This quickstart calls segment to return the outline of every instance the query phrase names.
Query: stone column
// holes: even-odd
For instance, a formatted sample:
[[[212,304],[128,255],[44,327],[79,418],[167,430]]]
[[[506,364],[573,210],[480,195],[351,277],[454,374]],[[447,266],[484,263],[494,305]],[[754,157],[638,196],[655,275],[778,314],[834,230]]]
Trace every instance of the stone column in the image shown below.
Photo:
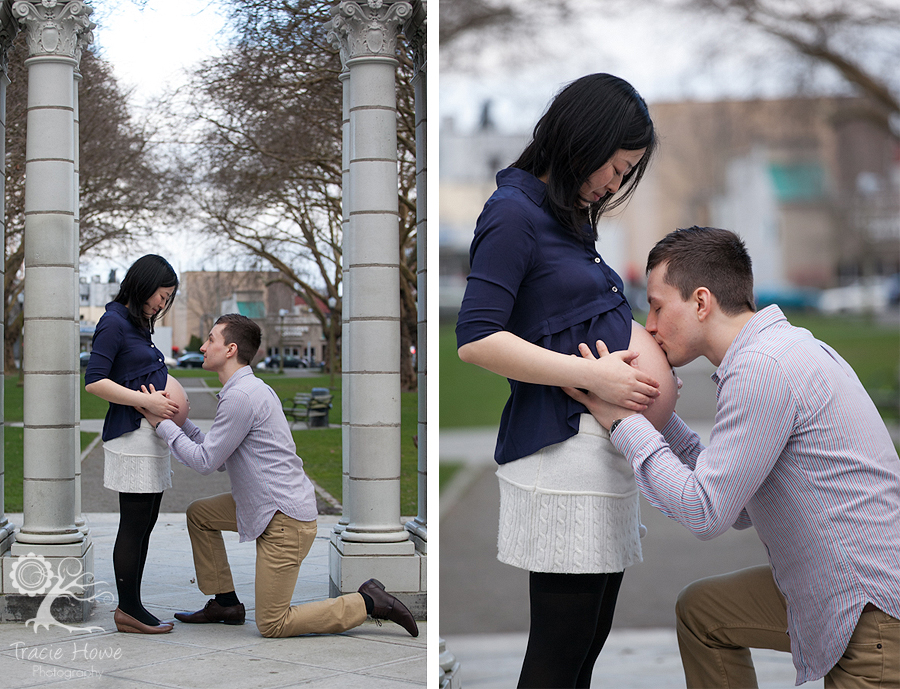
[[[413,7],[412,17],[404,24],[404,33],[414,49],[414,74],[416,166],[417,278],[417,356],[418,390],[418,513],[414,520],[407,522],[406,527],[420,552],[427,553],[427,318],[427,115],[427,53],[425,4],[416,2]]]
[[[78,255],[76,175],[75,76],[83,46],[92,40],[91,8],[77,0],[15,0],[11,10],[27,32],[28,101],[26,155],[25,227],[24,414],[24,522],[11,551],[13,555],[37,554],[56,564],[74,557],[85,572],[91,572],[93,552],[89,536],[76,525],[76,466],[80,456],[78,405],[80,370],[77,354],[78,330],[77,285]],[[67,598],[72,608],[61,615],[68,620],[85,620],[90,612],[90,602]]]
[[[5,234],[5,175],[6,107],[7,87],[10,82],[8,75],[8,51],[18,31],[18,24],[10,13],[9,4],[3,3],[0,7],[0,69],[2,73],[0,77],[0,159],[4,166],[4,174],[0,175],[0,230]],[[5,514],[4,497],[5,484],[4,451],[4,423],[5,417],[3,391],[0,389],[0,555],[8,552],[13,539],[14,525],[10,524]],[[0,343],[4,342],[5,321],[2,302],[0,302]],[[4,357],[0,357],[0,381],[4,373]],[[5,262],[0,262],[0,276],[5,277]]]
[[[332,8],[331,34],[339,43],[343,62],[349,74],[349,163],[348,185],[343,188],[344,211],[349,218],[348,234],[344,238],[344,264],[351,276],[344,286],[343,307],[350,332],[342,333],[346,405],[345,438],[349,468],[343,503],[350,508],[347,526],[334,534],[330,565],[332,595],[353,591],[368,577],[377,577],[419,617],[425,614],[424,563],[400,520],[400,382],[399,227],[395,77],[398,62],[394,54],[401,23],[412,15],[411,4],[396,0],[344,1]]]
[[[79,84],[83,77],[76,67],[73,84],[73,115],[74,123],[73,130],[74,152],[74,186],[73,190],[74,204],[75,263],[73,296],[75,321],[74,335],[75,339],[73,347],[77,357],[80,350],[80,298],[79,294],[80,272],[79,260],[80,252],[80,157],[79,134],[80,129],[79,110]],[[82,508],[82,479],[80,441],[80,420],[81,416],[80,395],[81,382],[80,373],[76,381],[75,408],[77,452],[75,466],[75,524],[86,535],[88,530]]]
[[[341,533],[350,521],[351,506],[347,498],[350,494],[350,466],[351,446],[350,423],[350,405],[353,370],[349,348],[342,346],[342,490],[343,514],[334,529],[335,533]],[[339,78],[342,85],[342,189],[347,190],[350,186],[350,113],[350,74],[342,60],[343,68]],[[352,261],[349,253],[352,249],[349,200],[345,194],[342,200],[342,267],[341,278],[343,294],[348,294],[352,280]],[[341,313],[341,334],[342,344],[350,341],[351,325],[345,303]]]

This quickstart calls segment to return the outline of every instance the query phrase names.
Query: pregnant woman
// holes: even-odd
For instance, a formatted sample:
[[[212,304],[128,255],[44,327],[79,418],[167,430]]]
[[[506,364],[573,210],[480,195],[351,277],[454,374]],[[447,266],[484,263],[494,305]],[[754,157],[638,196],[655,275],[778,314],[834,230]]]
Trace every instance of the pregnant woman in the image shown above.
[[[457,325],[459,358],[509,378],[511,393],[502,415],[495,454],[501,493],[498,556],[502,562],[530,571],[530,634],[518,687],[589,687],[593,665],[608,635],[624,569],[641,559],[638,492],[630,466],[610,443],[608,434],[582,406],[563,392],[561,386],[584,389],[621,406],[668,419],[674,406],[675,382],[661,349],[633,319],[620,277],[607,266],[595,248],[598,218],[630,197],[656,149],[656,135],[645,102],[628,82],[607,74],[593,74],[574,81],[558,94],[535,127],[533,139],[514,164],[497,174],[497,188],[478,219],[470,252],[471,270]],[[600,339],[612,353],[594,361],[577,356],[581,342],[593,346]]]
[[[187,403],[180,385],[168,375],[163,355],[151,340],[155,322],[170,308],[178,286],[178,279],[170,264],[159,255],[146,255],[136,261],[128,271],[113,302],[109,303],[95,330],[91,355],[85,375],[85,390],[110,402],[102,433],[104,456],[104,486],[119,492],[120,520],[113,556],[119,604],[115,612],[115,622],[119,632],[166,633],[172,630],[173,624],[165,624],[145,609],[141,601],[141,582],[152,530],[156,522],[164,489],[171,487],[170,455],[167,444],[157,436],[138,408],[143,407],[164,418],[178,418],[182,424],[187,413]],[[142,393],[142,387],[155,390],[152,394]]]

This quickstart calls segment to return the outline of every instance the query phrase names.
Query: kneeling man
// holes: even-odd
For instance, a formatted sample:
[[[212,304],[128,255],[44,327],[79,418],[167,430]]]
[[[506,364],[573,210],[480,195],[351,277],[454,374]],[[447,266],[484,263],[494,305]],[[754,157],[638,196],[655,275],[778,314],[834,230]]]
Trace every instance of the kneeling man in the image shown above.
[[[221,531],[238,531],[241,542],[255,540],[257,548],[255,594],[257,628],[265,637],[286,637],[312,633],[339,633],[360,625],[368,616],[395,621],[415,638],[419,631],[410,611],[374,578],[364,583],[356,593],[291,607],[291,600],[301,564],[317,536],[317,507],[312,484],[305,473],[276,392],[255,376],[249,364],[260,346],[261,334],[258,324],[236,313],[219,317],[200,351],[204,354],[203,369],[217,372],[222,388],[213,425],[205,435],[188,419],[182,427],[144,412],[179,461],[202,474],[228,469],[232,492],[194,501],[186,510],[198,585],[203,594],[215,595],[201,611],[174,614],[179,622],[243,624],[246,612],[236,595]]]
[[[575,390],[569,390],[610,432],[611,441],[631,464],[641,492],[655,506],[705,541],[733,528],[755,527],[767,550],[771,564],[697,581],[681,592],[677,606],[677,632],[688,687],[757,687],[749,647],[792,651],[798,684],[825,677],[825,687],[899,687],[900,677],[900,460],[880,415],[852,369],[833,349],[814,339],[808,331],[792,326],[776,305],[755,312],[751,262],[741,239],[726,230],[695,227],[670,233],[653,248],[648,259],[648,331],[657,339],[672,366],[679,367],[702,355],[716,366],[717,410],[708,448],[675,414],[660,433],[643,417]]]

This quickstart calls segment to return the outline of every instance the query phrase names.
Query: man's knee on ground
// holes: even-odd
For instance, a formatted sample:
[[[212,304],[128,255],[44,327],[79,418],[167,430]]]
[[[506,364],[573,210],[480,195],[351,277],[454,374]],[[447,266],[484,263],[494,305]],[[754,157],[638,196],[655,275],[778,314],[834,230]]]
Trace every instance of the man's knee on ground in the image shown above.
[[[257,619],[256,624],[258,630],[263,637],[268,638],[278,638],[282,636],[283,624],[283,620],[270,620],[266,621]]]

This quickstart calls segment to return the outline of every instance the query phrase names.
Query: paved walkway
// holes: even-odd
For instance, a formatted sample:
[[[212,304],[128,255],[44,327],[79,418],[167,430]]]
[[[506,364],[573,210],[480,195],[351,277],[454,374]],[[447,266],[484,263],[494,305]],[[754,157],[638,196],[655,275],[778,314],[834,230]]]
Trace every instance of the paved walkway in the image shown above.
[[[445,641],[446,651],[460,663],[459,675],[464,689],[505,689],[516,685],[527,642],[527,573],[501,564],[496,558],[498,488],[492,456],[497,429],[472,429],[440,432],[440,454],[443,461],[461,462],[464,466],[441,494],[441,562],[440,637]],[[754,531],[730,532],[711,542],[701,542],[642,500],[642,522],[648,526],[648,535],[643,540],[644,562],[628,569],[619,598],[613,630],[594,668],[592,686],[622,689],[683,689],[685,685],[674,628],[674,601],[679,589],[698,577],[765,562],[765,553]],[[752,651],[761,689],[786,689],[794,685],[795,672],[789,654],[767,651]],[[707,424],[693,423],[701,435],[708,434]]]
[[[591,686],[619,689],[685,689],[685,682],[674,629],[614,629],[609,638],[594,667]],[[481,635],[450,635],[443,637],[448,651],[452,653],[460,663],[459,675],[463,689],[509,689],[516,686],[527,641],[527,633],[505,633]],[[760,689],[788,689],[794,686],[795,674],[789,654],[772,651],[754,651],[752,653]],[[821,680],[804,686],[822,687]]]
[[[118,634],[112,617],[116,606],[112,554],[118,523],[117,494],[102,487],[102,449],[98,443],[86,450],[82,457],[83,508],[94,548],[94,576],[100,597],[95,603],[90,621],[78,627],[97,627],[93,630],[69,631],[56,625],[48,629],[19,624],[0,624],[0,687],[83,687],[138,689],[142,687],[240,689],[276,689],[300,686],[327,689],[397,689],[426,685],[427,622],[418,621],[420,636],[414,639],[395,623],[369,621],[343,634],[306,636],[286,639],[264,639],[254,625],[255,543],[239,543],[237,534],[223,533],[238,593],[248,612],[245,626],[176,624],[172,633],[160,635]],[[208,598],[197,590],[184,510],[192,499],[231,490],[227,475],[203,476],[173,461],[173,489],[165,492],[161,514],[152,535],[142,588],[144,605],[160,619],[171,619],[174,612],[199,610]],[[338,516],[320,513],[317,538],[302,566],[292,600],[294,604],[328,598],[330,537]],[[201,428],[208,429],[215,410],[215,395],[199,380],[187,391],[191,401],[191,414]],[[103,420],[82,420],[82,431],[101,432]],[[22,514],[7,514],[11,524],[22,525]],[[320,510],[332,507],[320,499]]]
[[[0,687],[90,687],[121,689],[156,687],[187,689],[229,689],[306,687],[328,689],[396,689],[425,685],[427,624],[419,621],[420,637],[412,638],[399,626],[387,621],[380,628],[373,620],[345,633],[280,639],[263,639],[254,625],[254,590],[255,544],[238,542],[237,535],[225,533],[225,537],[238,593],[248,610],[245,626],[176,624],[173,632],[161,635],[118,634],[112,618],[116,605],[110,594],[96,602],[89,624],[101,629],[93,632],[71,632],[58,627],[37,630],[22,624],[0,624]],[[207,599],[196,587],[184,513],[161,514],[151,539],[142,593],[146,608],[162,619],[171,619],[173,612],[200,609]],[[292,601],[296,604],[328,597],[329,536],[337,517],[321,517],[317,539],[302,566]],[[90,513],[86,515],[94,548],[94,571],[98,592],[115,593],[111,554],[118,523],[118,513]],[[9,514],[10,522],[22,524],[22,515]]]

